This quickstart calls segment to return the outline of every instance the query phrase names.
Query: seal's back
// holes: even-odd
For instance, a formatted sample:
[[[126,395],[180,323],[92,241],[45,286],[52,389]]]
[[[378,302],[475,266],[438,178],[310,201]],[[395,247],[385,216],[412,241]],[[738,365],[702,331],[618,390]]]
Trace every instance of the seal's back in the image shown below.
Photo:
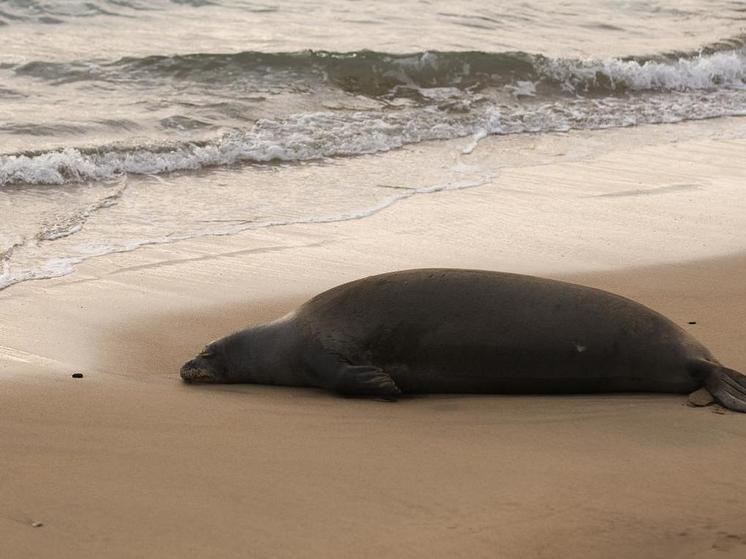
[[[691,361],[713,359],[708,350],[682,329],[661,314],[626,298],[593,288],[530,276],[476,270],[420,269],[381,274],[341,285],[314,297],[299,309],[298,317],[329,351],[345,355],[352,363],[371,364],[388,371],[403,391],[430,392],[564,393],[630,391],[687,392],[703,386],[702,374],[688,366]]]

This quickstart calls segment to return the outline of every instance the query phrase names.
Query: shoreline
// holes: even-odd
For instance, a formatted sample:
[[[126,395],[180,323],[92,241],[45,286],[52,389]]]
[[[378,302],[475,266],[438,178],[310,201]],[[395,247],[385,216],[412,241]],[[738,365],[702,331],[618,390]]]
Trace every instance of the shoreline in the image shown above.
[[[72,268],[72,274],[87,262],[108,259],[117,263],[115,255],[169,246],[205,240],[220,249],[219,237],[238,237],[228,246],[241,246],[242,241],[263,251],[265,239],[282,242],[287,233],[336,242],[337,229],[317,226],[339,224],[346,235],[367,236],[372,230],[409,232],[400,221],[410,221],[420,233],[411,239],[435,252],[434,241],[450,242],[455,253],[463,250],[458,241],[475,236],[473,259],[482,257],[481,251],[499,250],[510,266],[519,265],[525,270],[542,272],[625,268],[630,266],[701,259],[746,251],[746,242],[732,231],[746,230],[746,206],[741,195],[742,168],[737,163],[746,145],[746,121],[742,116],[700,121],[561,133],[482,137],[475,145],[473,138],[410,145],[391,152],[283,168],[274,174],[247,167],[212,173],[174,174],[167,186],[149,183],[147,178],[130,177],[116,193],[117,203],[96,202],[74,234],[36,243],[23,241],[13,249],[7,276],[0,278],[0,285],[13,281],[13,276]],[[225,193],[225,180],[229,200],[248,184],[258,192],[242,203],[262,205],[261,193],[299,190],[303,208],[314,198],[308,193],[318,184],[334,185],[337,209],[304,211],[228,227],[224,231],[180,233],[168,214],[162,229],[128,228],[128,237],[116,237],[117,225],[132,220],[134,211],[156,216],[167,207],[148,207],[162,196],[172,204],[183,203],[194,183],[206,192]],[[39,216],[22,212],[11,221],[29,239],[41,234],[33,228]],[[244,220],[245,212],[216,204],[228,222]],[[349,230],[340,224],[360,221]],[[390,234],[380,246],[393,242]],[[454,230],[444,239],[449,224]],[[374,243],[367,251],[381,250]],[[462,190],[467,196],[452,196]],[[103,185],[93,185],[93,193]]]

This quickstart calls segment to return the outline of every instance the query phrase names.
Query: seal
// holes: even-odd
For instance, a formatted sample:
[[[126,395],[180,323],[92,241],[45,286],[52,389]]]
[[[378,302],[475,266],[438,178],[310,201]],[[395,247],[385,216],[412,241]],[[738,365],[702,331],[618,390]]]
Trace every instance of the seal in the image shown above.
[[[530,394],[637,392],[689,393],[705,387],[726,408],[746,412],[746,376],[722,366],[702,344],[666,317],[632,300],[594,288],[530,276],[488,271],[452,269],[417,269],[382,274],[347,283],[317,295],[280,320],[242,330],[211,343],[181,368],[181,376],[186,382],[249,383],[324,388],[342,395],[394,399],[403,394],[433,393]]]

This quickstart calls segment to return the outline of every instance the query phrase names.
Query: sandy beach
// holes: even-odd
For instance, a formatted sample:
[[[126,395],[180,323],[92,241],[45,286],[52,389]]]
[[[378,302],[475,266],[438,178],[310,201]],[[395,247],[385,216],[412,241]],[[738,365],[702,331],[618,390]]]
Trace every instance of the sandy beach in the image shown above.
[[[363,219],[282,226],[156,246],[90,259],[66,277],[20,283],[0,292],[0,554],[3,558],[260,557],[668,558],[743,557],[746,552],[743,495],[746,490],[746,417],[714,407],[692,408],[676,395],[522,396],[445,396],[415,398],[393,403],[340,399],[319,391],[251,386],[187,386],[178,379],[178,367],[209,341],[241,327],[280,316],[319,291],[349,280],[387,270],[433,266],[477,268],[538,274],[607,289],[649,305],[692,332],[727,366],[746,372],[746,205],[743,194],[746,129],[741,118],[678,125],[486,139],[466,155],[468,140],[414,146],[386,155],[345,160],[350,177],[406,157],[429,163],[456,153],[465,166],[503,157],[501,171],[477,187],[418,194],[400,200]]]

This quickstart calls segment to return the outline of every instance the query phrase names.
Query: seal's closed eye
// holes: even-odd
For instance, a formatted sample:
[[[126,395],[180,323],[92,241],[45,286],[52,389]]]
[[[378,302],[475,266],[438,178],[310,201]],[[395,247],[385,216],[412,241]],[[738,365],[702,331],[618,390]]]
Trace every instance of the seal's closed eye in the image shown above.
[[[199,355],[197,356],[202,358],[209,359],[215,356],[216,354],[214,350],[206,347],[206,348],[201,351]]]

